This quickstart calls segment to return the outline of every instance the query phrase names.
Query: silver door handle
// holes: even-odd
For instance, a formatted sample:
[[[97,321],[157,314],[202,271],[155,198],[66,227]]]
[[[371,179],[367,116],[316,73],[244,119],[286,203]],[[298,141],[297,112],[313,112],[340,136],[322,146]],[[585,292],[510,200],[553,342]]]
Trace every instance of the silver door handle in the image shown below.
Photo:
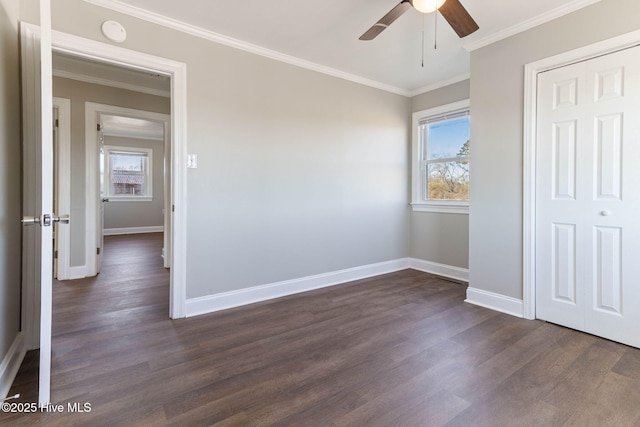
[[[50,226],[52,222],[57,222],[67,224],[71,221],[69,215],[54,216],[48,215],[44,215],[45,220],[44,223],[45,226]],[[22,225],[42,224],[40,217],[25,216],[21,221]]]
[[[39,217],[26,216],[25,215],[21,221],[21,223],[24,225],[40,224],[41,221]]]
[[[69,215],[62,215],[57,217],[55,216],[52,217],[53,222],[61,223],[65,224],[69,224],[70,220],[70,219]]]

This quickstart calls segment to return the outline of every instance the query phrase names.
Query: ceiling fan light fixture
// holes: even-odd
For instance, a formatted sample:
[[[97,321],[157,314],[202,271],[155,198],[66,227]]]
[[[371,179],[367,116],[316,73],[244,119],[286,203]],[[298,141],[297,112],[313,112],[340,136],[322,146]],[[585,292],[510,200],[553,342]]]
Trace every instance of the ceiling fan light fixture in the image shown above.
[[[425,13],[430,13],[435,11],[441,7],[445,2],[447,0],[410,0],[411,5],[420,12]]]
[[[452,28],[460,38],[466,37],[479,29],[478,25],[461,3],[461,0],[402,0],[395,7],[385,15],[359,38],[361,40],[373,40],[384,30],[407,11],[413,8],[423,13],[429,13],[438,10],[441,16]]]

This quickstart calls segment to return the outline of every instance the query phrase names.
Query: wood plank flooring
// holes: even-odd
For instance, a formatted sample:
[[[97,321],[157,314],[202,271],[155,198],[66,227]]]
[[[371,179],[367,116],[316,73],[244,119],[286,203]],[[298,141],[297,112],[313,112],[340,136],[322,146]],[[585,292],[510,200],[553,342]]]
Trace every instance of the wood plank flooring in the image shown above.
[[[523,320],[464,303],[465,287],[424,273],[408,270],[188,319],[168,319],[168,274],[161,261],[162,235],[107,236],[103,272],[96,278],[54,283],[52,398],[53,403],[91,403],[91,413],[0,414],[0,425],[39,425],[320,426],[640,426],[640,350],[547,323]],[[37,352],[29,352],[10,394],[22,393],[21,402],[37,401]]]

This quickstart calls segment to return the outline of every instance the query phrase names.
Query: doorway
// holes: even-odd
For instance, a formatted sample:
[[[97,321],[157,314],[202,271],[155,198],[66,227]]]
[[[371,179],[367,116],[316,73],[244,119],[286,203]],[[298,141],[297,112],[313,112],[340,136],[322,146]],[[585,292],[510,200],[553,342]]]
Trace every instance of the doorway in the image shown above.
[[[86,276],[94,276],[100,272],[103,253],[103,234],[105,213],[121,218],[107,224],[108,234],[131,234],[164,231],[163,255],[165,268],[171,268],[172,233],[171,209],[173,205],[171,195],[172,176],[170,158],[172,150],[170,116],[166,114],[85,101],[85,133],[86,171],[95,171],[87,180],[85,205],[86,221]],[[134,177],[132,169],[125,173],[130,175],[126,178],[123,171],[109,171],[109,165],[114,166],[114,158],[138,159],[140,174]],[[145,183],[133,194],[122,194],[123,188],[134,189],[134,185],[113,181],[140,179]],[[140,101],[141,95],[135,100]]]
[[[97,159],[99,149],[107,138],[110,145],[130,145],[142,147],[153,152],[153,163],[148,165],[154,176],[145,188],[150,192],[143,197],[113,197],[113,208],[106,209],[121,217],[119,226],[111,232],[166,232],[165,245],[165,267],[170,268],[170,259],[171,213],[169,207],[171,203],[171,122],[170,77],[153,72],[135,70],[54,51],[53,57],[54,95],[65,98],[55,98],[54,107],[65,100],[67,113],[59,121],[61,139],[60,162],[56,164],[61,174],[74,175],[61,181],[61,195],[67,201],[61,212],[73,216],[71,224],[63,229],[72,236],[71,245],[60,247],[57,264],[65,267],[57,279],[64,280],[94,276],[100,271],[99,262],[102,256],[102,205],[98,187],[100,183],[97,176],[102,166]],[[71,115],[73,119],[73,135],[71,135]],[[73,105],[72,114],[69,107],[72,101]]]
[[[131,70],[135,70],[167,76],[171,79],[170,91],[171,107],[170,124],[168,128],[172,145],[168,159],[168,167],[170,180],[166,188],[171,201],[169,215],[165,215],[170,223],[170,248],[165,250],[165,259],[170,263],[170,284],[169,317],[174,318],[185,317],[186,284],[186,156],[186,65],[182,63],[70,35],[56,32],[52,36],[52,45],[54,52],[78,58],[111,65]],[[95,174],[90,170],[85,171],[88,179],[97,175],[97,159],[92,166],[87,163],[86,168],[94,167]]]
[[[25,195],[23,224],[37,224],[23,231],[23,272],[22,327],[26,350],[40,348],[40,386],[39,403],[44,404],[49,401],[50,368],[51,364],[51,330],[52,308],[51,300],[52,246],[51,222],[59,220],[52,212],[52,176],[53,157],[50,131],[52,106],[51,73],[51,47],[53,51],[137,70],[153,71],[171,78],[171,138],[173,145],[171,152],[171,236],[172,246],[169,293],[169,318],[185,317],[186,282],[186,64],[58,32],[49,33],[49,28],[43,25],[43,31],[37,26],[21,23],[21,37],[23,69],[23,121],[25,130],[23,151],[27,159],[35,159],[33,171],[29,162],[22,177],[29,185],[24,186],[30,193]],[[46,177],[47,185],[41,185],[32,177]],[[46,1],[43,5],[44,16],[49,16]]]
[[[163,233],[163,245],[159,255],[163,256],[165,269],[170,267],[170,226],[169,215],[171,202],[169,193],[170,177],[168,156],[171,148],[169,127],[171,119],[168,115],[94,104],[86,104],[86,110],[96,112],[98,127],[98,144],[94,144],[99,158],[99,194],[87,194],[89,200],[97,200],[100,219],[93,226],[97,229],[98,241],[96,246],[101,249],[98,255],[97,269],[99,272],[104,254],[104,236]],[[87,113],[86,127],[95,125],[94,113]],[[87,234],[92,233],[88,224]],[[108,109],[111,113],[99,112]]]
[[[640,336],[637,332],[640,316],[640,270],[632,258],[637,251],[640,229],[633,217],[640,206],[640,177],[635,166],[640,158],[637,142],[640,138],[640,86],[634,83],[640,76],[639,46],[640,32],[591,46],[587,57],[584,50],[570,53],[529,65],[527,69],[528,103],[531,109],[525,116],[525,222],[525,286],[524,293],[526,317],[546,320],[640,348]]]

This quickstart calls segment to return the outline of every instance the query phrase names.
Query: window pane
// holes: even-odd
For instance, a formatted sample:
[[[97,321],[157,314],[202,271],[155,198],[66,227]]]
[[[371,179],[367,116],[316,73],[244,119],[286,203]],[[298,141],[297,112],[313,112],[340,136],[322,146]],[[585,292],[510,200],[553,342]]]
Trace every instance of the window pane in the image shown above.
[[[469,116],[431,123],[428,126],[428,159],[449,158],[469,155]]]
[[[469,200],[469,167],[468,160],[461,160],[450,162],[439,162],[427,164],[427,194],[429,200]]]
[[[111,153],[110,157],[111,163],[111,195],[121,195],[144,196],[146,193],[146,182],[147,154],[129,153]]]

